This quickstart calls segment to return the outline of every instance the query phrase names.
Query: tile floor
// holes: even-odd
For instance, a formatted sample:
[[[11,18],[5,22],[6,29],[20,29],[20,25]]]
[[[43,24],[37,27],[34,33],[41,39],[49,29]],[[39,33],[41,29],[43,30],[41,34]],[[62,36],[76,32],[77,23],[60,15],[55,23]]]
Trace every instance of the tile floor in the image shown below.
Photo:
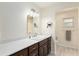
[[[53,48],[52,50],[53,47],[51,47],[51,53],[47,56],[79,56],[79,50],[74,48],[67,47],[59,46],[61,45],[56,45],[56,54],[53,53],[55,52]]]
[[[61,45],[56,45],[56,55],[59,56],[79,56],[79,50],[77,49],[67,47],[59,46]]]

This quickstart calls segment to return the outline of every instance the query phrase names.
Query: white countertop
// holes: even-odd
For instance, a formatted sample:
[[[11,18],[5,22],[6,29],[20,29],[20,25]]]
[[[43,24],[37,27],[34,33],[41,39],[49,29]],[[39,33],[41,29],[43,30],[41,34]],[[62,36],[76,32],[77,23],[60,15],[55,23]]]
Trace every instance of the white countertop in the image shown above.
[[[39,36],[31,38],[31,39],[26,38],[24,39],[14,41],[2,44],[0,44],[0,56],[7,56],[12,54],[18,51],[28,47],[32,45],[45,39],[46,38],[47,38],[52,35],[39,35]]]

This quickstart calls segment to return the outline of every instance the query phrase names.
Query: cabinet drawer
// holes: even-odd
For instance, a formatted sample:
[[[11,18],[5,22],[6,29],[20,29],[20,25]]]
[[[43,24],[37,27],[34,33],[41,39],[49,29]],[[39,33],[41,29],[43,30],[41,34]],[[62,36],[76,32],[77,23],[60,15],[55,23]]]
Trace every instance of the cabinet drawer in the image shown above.
[[[29,54],[35,50],[37,49],[38,51],[38,43],[35,44],[29,47]]]
[[[47,45],[47,43],[44,43],[43,45],[39,47],[39,56],[46,56],[47,54],[47,48],[48,50]]]
[[[47,54],[48,50],[47,44],[48,43],[44,44],[43,49],[43,54],[45,57],[48,53]]]
[[[40,46],[39,49],[39,56],[43,56],[43,46]]]
[[[9,56],[28,56],[28,48],[26,48],[24,49],[19,51]]]
[[[48,40],[46,39],[44,40],[40,42],[39,41],[39,46],[41,46],[46,43],[47,43]]]
[[[29,52],[29,56],[38,56],[38,50],[37,49],[35,50],[30,53]]]

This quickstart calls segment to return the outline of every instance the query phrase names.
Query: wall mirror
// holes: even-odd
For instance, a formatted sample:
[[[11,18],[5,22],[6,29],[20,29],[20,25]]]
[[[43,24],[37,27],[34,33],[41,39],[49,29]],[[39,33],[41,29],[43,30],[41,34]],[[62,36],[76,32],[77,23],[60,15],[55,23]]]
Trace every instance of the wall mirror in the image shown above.
[[[27,32],[28,34],[33,33],[33,17],[29,15],[27,17]]]
[[[39,32],[39,27],[40,23],[39,20],[39,16],[36,12],[35,14],[35,10],[33,13],[33,11],[29,11],[31,12],[27,15],[27,34],[31,34],[32,35],[40,33]]]

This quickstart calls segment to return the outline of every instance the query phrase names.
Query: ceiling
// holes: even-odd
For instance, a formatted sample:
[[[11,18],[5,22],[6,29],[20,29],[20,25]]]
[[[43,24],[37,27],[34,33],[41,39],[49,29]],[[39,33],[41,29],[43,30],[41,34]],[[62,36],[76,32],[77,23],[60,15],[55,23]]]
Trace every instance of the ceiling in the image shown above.
[[[36,2],[35,4],[40,7],[52,6],[50,5],[55,4],[57,3],[53,2],[55,3],[51,2]]]
[[[35,4],[41,8],[48,7],[70,7],[79,6],[79,2],[35,2]]]

